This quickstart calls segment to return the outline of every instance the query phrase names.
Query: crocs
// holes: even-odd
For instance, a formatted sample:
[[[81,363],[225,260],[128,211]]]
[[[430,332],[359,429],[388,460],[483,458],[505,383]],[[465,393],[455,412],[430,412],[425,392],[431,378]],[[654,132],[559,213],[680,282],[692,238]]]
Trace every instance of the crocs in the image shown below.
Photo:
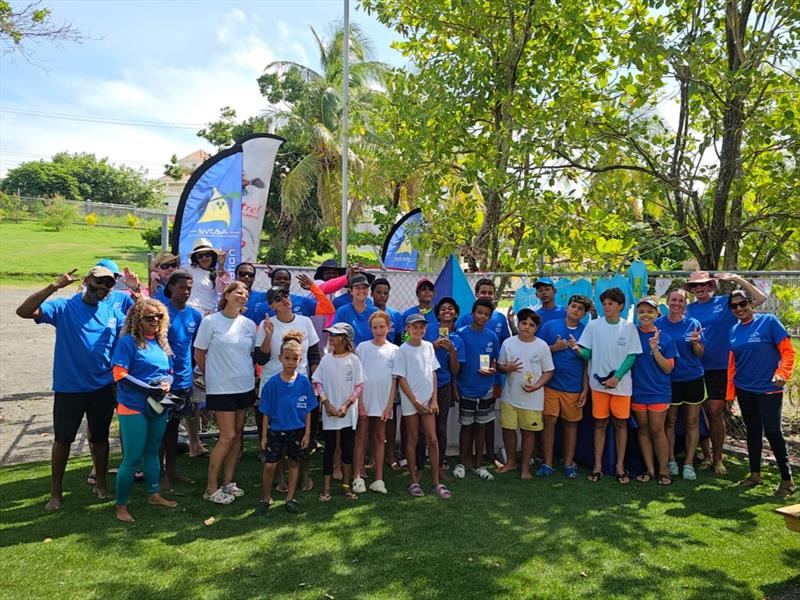
[[[689,464],[684,464],[682,471],[682,478],[686,480],[696,480],[697,478],[696,472],[693,466]]]
[[[457,464],[454,468],[452,473],[455,478],[463,479],[465,476],[466,472],[465,468],[463,464]]]
[[[549,465],[543,463],[537,470],[535,474],[538,477],[547,477],[551,476],[555,474],[555,469]]]
[[[364,479],[360,477],[358,477],[353,480],[352,488],[353,492],[360,494],[366,493],[367,489]]]
[[[298,504],[295,500],[289,500],[284,504],[284,508],[287,512],[291,513],[296,514],[300,512],[300,508]]]
[[[565,476],[571,479],[576,479],[578,474],[578,470],[577,466],[574,462],[573,464],[565,466],[563,471]]]
[[[679,467],[677,462],[675,461],[669,461],[667,467],[668,465],[668,472],[670,476],[677,476],[679,473]]]
[[[421,487],[418,483],[412,483],[408,489],[409,493],[414,497],[420,497],[424,496],[424,492]]]
[[[221,489],[227,494],[238,498],[244,495],[246,493],[241,489],[239,488],[235,482],[231,482],[223,485]]]
[[[475,472],[482,480],[489,481],[493,481],[494,477],[487,469],[486,467],[482,466],[475,470]]]
[[[433,491],[440,497],[444,499],[448,499],[451,497],[451,493],[444,484],[441,484],[434,486]]]
[[[207,492],[202,495],[203,499],[211,502],[217,504],[226,505],[232,503],[236,498],[232,495],[225,493],[222,488],[218,488],[216,491],[210,494]]]

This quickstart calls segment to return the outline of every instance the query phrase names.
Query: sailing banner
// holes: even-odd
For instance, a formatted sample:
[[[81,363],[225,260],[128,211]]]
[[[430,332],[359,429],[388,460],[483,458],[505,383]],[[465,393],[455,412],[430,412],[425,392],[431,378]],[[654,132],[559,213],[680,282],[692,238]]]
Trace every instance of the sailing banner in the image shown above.
[[[385,268],[398,270],[415,271],[417,267],[418,251],[413,245],[413,238],[420,230],[422,223],[422,209],[416,208],[405,215],[393,226],[384,243],[382,254],[382,261]]]

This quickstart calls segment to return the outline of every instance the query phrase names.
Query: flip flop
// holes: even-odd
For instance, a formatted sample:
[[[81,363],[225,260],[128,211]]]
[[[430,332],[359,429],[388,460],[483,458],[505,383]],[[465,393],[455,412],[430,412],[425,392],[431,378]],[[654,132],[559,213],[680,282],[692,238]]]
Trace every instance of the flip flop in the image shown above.
[[[630,483],[630,477],[629,472],[625,471],[622,473],[616,473],[615,476],[618,483],[622,485],[626,485]]]
[[[301,488],[302,491],[309,491],[313,490],[314,486],[314,484],[313,480],[309,477],[306,481],[302,483]]]
[[[586,476],[587,480],[593,483],[595,483],[599,482],[603,475],[602,472],[593,472]]]
[[[358,495],[352,491],[351,485],[347,484],[342,484],[341,487],[344,496],[352,501],[358,500]]]
[[[656,481],[657,485],[663,486],[667,486],[672,485],[673,482],[671,478],[666,474],[660,474],[657,479]]]
[[[397,461],[393,461],[390,466],[390,470],[397,472],[402,470],[401,466],[400,465]]]
[[[206,457],[210,455],[210,451],[208,449],[204,448],[198,453],[188,453],[188,457],[191,458],[199,458]]]
[[[639,474],[635,477],[636,481],[640,483],[647,483],[654,479],[654,474],[652,473],[647,472]]]
[[[319,501],[324,502],[329,502],[331,499],[331,495],[329,491],[323,491],[319,496]]]

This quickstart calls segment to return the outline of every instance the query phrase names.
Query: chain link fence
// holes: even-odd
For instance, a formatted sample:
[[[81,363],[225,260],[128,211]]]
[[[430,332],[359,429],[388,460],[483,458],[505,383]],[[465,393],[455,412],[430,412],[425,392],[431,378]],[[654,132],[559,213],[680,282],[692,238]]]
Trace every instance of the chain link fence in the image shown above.
[[[762,312],[768,312],[778,315],[791,314],[791,311],[800,312],[800,272],[782,272],[755,271],[737,273],[750,281],[757,279],[771,282],[771,292],[766,303],[756,310]],[[388,280],[391,287],[389,305],[401,312],[417,304],[416,284],[419,279],[425,277],[435,282],[437,274],[428,272],[404,272],[367,269],[370,273]],[[783,408],[783,426],[789,445],[789,452],[794,462],[800,464],[800,367],[786,385]],[[531,285],[537,276],[524,273],[465,273],[472,288],[480,278],[492,279],[500,292],[500,310],[505,312],[512,301],[516,289],[523,285]],[[746,430],[735,402],[726,416],[728,436],[726,443],[731,449],[739,450],[745,448]],[[683,285],[691,271],[656,271],[648,273],[649,293],[654,294],[656,278],[670,278],[669,290]],[[265,291],[270,287],[270,280],[266,265],[257,265],[254,289]],[[589,272],[551,274],[552,279],[564,278],[587,278],[593,280],[604,277],[607,273]],[[313,278],[315,267],[280,266],[295,274],[304,273]],[[800,322],[785,322],[794,339],[800,336]],[[292,293],[304,293],[294,277],[292,284]],[[461,307],[462,313],[469,308]],[[723,284],[723,291],[729,291]]]

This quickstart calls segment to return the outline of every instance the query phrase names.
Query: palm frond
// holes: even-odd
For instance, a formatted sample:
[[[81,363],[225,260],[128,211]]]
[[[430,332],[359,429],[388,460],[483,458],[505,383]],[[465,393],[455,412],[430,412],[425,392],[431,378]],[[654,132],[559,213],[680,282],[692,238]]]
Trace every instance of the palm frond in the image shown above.
[[[264,72],[267,73],[276,72],[274,73],[284,74],[292,68],[296,68],[305,82],[309,83],[323,78],[322,75],[310,68],[294,61],[273,61],[264,67]]]
[[[301,159],[283,180],[281,188],[281,214],[297,215],[308,200],[310,193],[317,181],[323,169],[322,163],[318,155],[314,153],[309,153]]]

